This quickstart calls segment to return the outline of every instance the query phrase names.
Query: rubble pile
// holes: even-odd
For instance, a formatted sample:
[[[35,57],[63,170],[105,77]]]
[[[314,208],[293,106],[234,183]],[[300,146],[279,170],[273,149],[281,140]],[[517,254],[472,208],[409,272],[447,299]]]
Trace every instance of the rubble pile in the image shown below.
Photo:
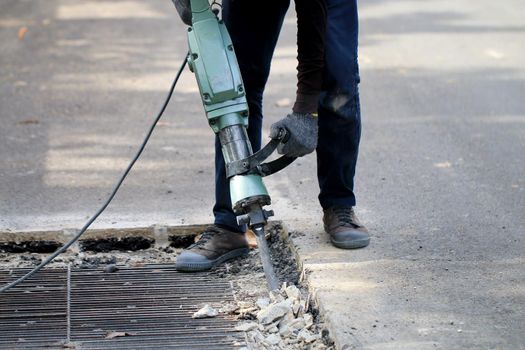
[[[296,349],[329,350],[334,349],[333,343],[329,340],[327,331],[322,329],[321,325],[314,322],[314,317],[309,311],[308,297],[303,297],[301,291],[294,285],[288,285],[284,283],[280,291],[272,292],[269,298],[258,298],[255,303],[244,301],[240,301],[235,312],[238,318],[243,320],[236,328],[236,330],[245,332],[248,345],[247,349],[255,350],[264,349],[272,350],[283,349]]]

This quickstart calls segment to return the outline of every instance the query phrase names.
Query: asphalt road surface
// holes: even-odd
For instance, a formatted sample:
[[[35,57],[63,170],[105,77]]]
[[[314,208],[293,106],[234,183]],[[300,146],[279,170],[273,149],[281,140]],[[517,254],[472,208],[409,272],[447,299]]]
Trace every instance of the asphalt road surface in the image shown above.
[[[525,83],[525,2],[516,0],[402,1],[369,0],[360,2],[360,50],[363,135],[356,184],[359,215],[372,232],[371,246],[359,251],[341,251],[330,246],[320,224],[321,212],[316,198],[315,155],[305,157],[283,172],[267,180],[277,218],[304,234],[294,239],[316,295],[339,349],[525,349]],[[169,0],[142,1],[0,0],[0,230],[20,231],[78,227],[97,209],[136,150],[159,107],[187,49],[185,30]],[[212,222],[214,138],[204,116],[193,75],[186,71],[171,104],[145,152],[111,206],[95,226],[102,227],[127,227],[160,224],[174,225]],[[265,99],[265,130],[290,110],[295,88],[295,20],[290,10],[276,51]]]

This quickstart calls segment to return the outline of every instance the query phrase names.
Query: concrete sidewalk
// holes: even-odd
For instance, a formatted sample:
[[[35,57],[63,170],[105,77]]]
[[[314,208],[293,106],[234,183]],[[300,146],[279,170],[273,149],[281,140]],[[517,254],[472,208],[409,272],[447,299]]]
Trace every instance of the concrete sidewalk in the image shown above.
[[[315,174],[315,155],[305,156],[284,172],[267,179],[277,219],[283,220],[294,235],[294,243],[339,349],[525,349],[525,73],[525,8],[521,1],[372,1],[360,2],[361,28],[360,48],[363,136],[356,184],[359,215],[373,233],[370,248],[348,252],[331,247],[322,229]],[[24,230],[77,228],[97,209],[134,153],[162,101],[187,48],[184,30],[169,0],[141,1],[4,0],[0,4],[0,121],[0,230]],[[205,223],[212,221],[213,185],[213,137],[203,114],[193,76],[186,71],[167,112],[142,157],[115,200],[94,227],[127,227]],[[280,38],[265,99],[266,128],[290,110],[275,103],[284,98],[293,99],[295,87],[295,21],[291,10]]]

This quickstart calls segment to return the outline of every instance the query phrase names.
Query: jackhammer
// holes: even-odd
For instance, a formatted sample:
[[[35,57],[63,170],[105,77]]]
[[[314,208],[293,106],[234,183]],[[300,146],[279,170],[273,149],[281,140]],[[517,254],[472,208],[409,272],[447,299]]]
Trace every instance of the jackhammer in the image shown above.
[[[219,139],[226,166],[226,175],[229,180],[232,206],[239,225],[248,225],[255,234],[269,289],[274,290],[280,287],[272,265],[264,231],[268,218],[273,215],[273,211],[264,208],[272,203],[261,177],[275,173],[293,162],[295,158],[284,156],[267,163],[262,163],[277,147],[280,142],[286,142],[286,130],[282,129],[277,137],[273,139],[258,152],[253,153],[247,133],[249,111],[241,75],[231,39],[224,23],[219,17],[219,11],[207,0],[172,0],[183,22],[189,26],[187,34],[189,46],[188,65],[196,77],[205,112],[210,126]]]

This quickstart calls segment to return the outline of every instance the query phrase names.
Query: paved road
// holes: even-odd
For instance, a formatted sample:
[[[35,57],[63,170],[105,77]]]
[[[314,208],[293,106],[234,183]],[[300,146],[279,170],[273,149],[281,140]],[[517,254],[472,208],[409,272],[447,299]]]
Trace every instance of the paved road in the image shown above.
[[[305,235],[294,240],[322,308],[341,349],[525,349],[525,25],[525,5],[520,1],[399,1],[372,0],[360,2],[363,141],[357,178],[359,213],[374,235],[370,248],[349,252],[331,248],[321,230],[315,178],[315,155],[307,156],[285,172],[267,180],[279,219],[284,219],[291,230],[301,230]],[[75,227],[98,206],[133,153],[160,104],[185,51],[184,27],[179,23],[169,1],[128,1],[4,0],[0,2],[0,121],[0,229],[20,230]],[[131,226],[157,223],[174,224],[209,222],[213,193],[213,140],[204,118],[192,76],[186,72],[167,114],[138,165],[98,226]],[[288,107],[276,107],[276,100],[293,97],[295,69],[295,22],[291,13],[284,26],[265,99],[267,126],[287,112]],[[17,37],[22,26],[29,28],[22,40]]]

